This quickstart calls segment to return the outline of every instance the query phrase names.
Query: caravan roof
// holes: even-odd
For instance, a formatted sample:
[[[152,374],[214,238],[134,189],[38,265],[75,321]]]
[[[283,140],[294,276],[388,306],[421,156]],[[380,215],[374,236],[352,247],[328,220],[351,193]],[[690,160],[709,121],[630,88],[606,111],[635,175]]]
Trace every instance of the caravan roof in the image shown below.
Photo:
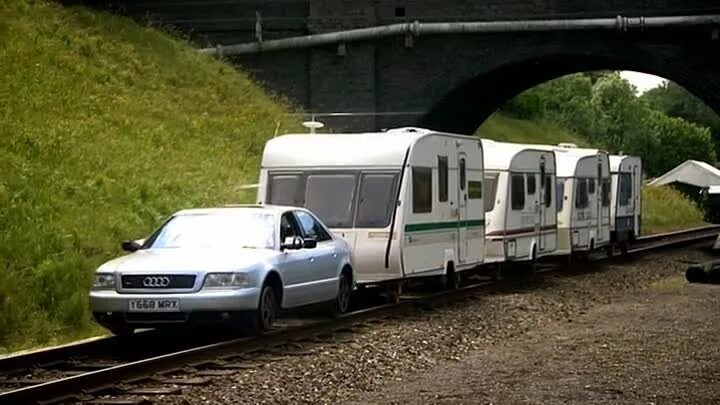
[[[409,148],[419,139],[428,135],[441,135],[459,138],[478,139],[473,137],[437,132],[425,129],[408,127],[393,129],[383,132],[327,134],[292,134],[280,136],[269,140],[266,144],[262,162],[263,168],[280,167],[401,167]]]
[[[549,145],[537,145],[537,147],[547,150],[551,150],[555,152],[556,160],[556,173],[557,177],[574,177],[576,174],[576,169],[578,162],[584,158],[595,156],[600,153],[606,153],[603,151],[598,149],[582,148],[568,147]]]
[[[484,168],[487,170],[508,170],[513,163],[515,158],[519,154],[523,152],[535,151],[540,152],[551,152],[543,148],[536,147],[540,145],[526,144],[521,144],[501,142],[488,139],[481,139],[484,153]],[[537,169],[537,163],[533,162],[531,167],[518,167],[515,169]],[[549,169],[551,169],[555,166],[550,163]]]
[[[609,155],[610,168],[611,172],[618,172],[621,164],[623,161],[629,158],[632,159],[637,159],[639,162],[639,158],[635,156],[625,155]]]
[[[309,167],[338,166],[401,166],[409,147],[428,132],[393,132],[384,133],[330,134],[293,134],[280,136],[267,141],[262,161],[262,167],[296,167],[300,166]]]

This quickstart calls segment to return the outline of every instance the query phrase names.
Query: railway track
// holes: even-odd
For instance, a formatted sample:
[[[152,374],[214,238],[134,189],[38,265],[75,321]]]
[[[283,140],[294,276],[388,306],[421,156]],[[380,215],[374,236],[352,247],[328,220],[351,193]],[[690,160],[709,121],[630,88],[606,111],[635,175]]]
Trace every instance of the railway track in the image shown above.
[[[127,341],[112,337],[9,357],[0,359],[0,404],[47,403],[142,403],[141,397],[151,395],[170,395],[180,393],[183,386],[207,384],[213,378],[227,375],[287,356],[306,355],[303,344],[309,342],[323,342],[342,344],[342,333],[352,333],[394,316],[429,305],[437,305],[445,301],[457,301],[495,286],[491,279],[475,278],[467,285],[457,290],[435,292],[406,296],[398,303],[376,305],[354,311],[334,319],[305,317],[283,320],[276,329],[259,337],[234,338],[229,335],[198,334],[180,339],[176,335],[155,331],[140,332]],[[629,251],[631,255],[655,250],[679,247],[715,238],[720,230],[720,225],[699,228],[639,238]],[[552,266],[541,266],[546,272],[557,267]],[[594,261],[608,258],[594,257]],[[612,260],[623,260],[616,255]]]

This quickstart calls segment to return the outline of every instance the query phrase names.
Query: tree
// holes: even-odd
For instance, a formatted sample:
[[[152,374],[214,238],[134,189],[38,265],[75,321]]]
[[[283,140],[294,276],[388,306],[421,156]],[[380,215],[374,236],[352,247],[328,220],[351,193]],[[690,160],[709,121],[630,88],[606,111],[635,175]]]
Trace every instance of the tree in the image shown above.
[[[648,91],[640,98],[645,101],[653,108],[663,112],[672,117],[682,118],[687,121],[692,122],[710,128],[711,133],[716,145],[716,152],[720,152],[720,116],[703,102],[699,99],[677,84],[672,82],[668,82]]]
[[[602,128],[602,132],[595,134],[591,139],[595,142],[606,147],[612,152],[619,152],[629,138],[642,138],[643,122],[647,114],[647,106],[640,102],[635,95],[635,88],[627,81],[623,79],[617,74],[609,74],[597,80],[593,88],[591,102],[597,127]]]

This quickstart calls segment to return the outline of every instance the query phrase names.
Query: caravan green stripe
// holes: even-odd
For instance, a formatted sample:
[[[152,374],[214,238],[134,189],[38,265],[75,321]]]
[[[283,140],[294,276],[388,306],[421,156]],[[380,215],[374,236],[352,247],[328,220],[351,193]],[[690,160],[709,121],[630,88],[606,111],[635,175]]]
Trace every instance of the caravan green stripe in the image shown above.
[[[405,226],[405,232],[413,232],[432,231],[437,230],[452,229],[468,227],[478,227],[484,225],[484,220],[466,220],[462,221],[437,222],[427,223],[409,224]]]

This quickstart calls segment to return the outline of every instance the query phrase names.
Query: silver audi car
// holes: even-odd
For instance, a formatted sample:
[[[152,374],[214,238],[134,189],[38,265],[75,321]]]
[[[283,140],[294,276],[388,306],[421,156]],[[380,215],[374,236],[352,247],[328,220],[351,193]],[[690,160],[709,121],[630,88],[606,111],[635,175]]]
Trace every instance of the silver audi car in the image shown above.
[[[301,208],[273,206],[231,206],[231,207],[183,210],[173,215],[147,239],[123,242],[123,249],[132,253],[105,263],[96,270],[89,298],[95,320],[117,335],[131,334],[136,328],[157,327],[180,323],[209,322],[235,323],[257,332],[271,327],[281,309],[324,303],[335,313],[347,312],[354,283],[350,251],[346,242],[336,237],[309,211]]]

